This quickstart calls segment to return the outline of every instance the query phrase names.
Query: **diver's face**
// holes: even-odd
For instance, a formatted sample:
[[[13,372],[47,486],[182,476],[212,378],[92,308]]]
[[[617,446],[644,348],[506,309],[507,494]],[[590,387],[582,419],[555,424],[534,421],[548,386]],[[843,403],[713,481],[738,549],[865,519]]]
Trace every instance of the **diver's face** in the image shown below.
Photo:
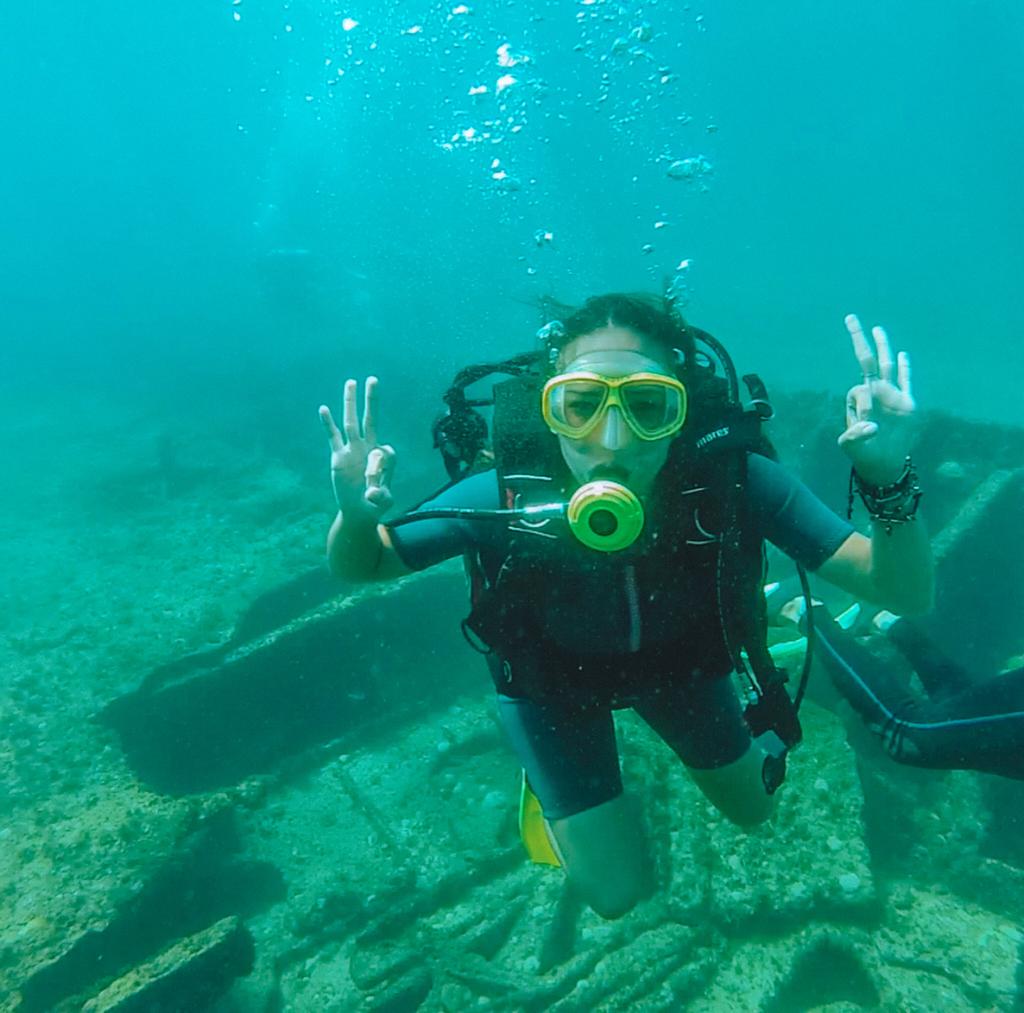
[[[656,440],[643,440],[636,436],[617,406],[612,405],[604,418],[591,433],[580,439],[559,435],[558,439],[563,457],[574,478],[581,484],[598,479],[616,480],[641,496],[649,494],[658,473],[667,459],[672,436]],[[619,377],[641,372],[652,372],[672,376],[672,371],[661,361],[663,354],[660,346],[631,330],[610,325],[575,339],[565,346],[559,357],[559,372],[592,371],[608,377]]]

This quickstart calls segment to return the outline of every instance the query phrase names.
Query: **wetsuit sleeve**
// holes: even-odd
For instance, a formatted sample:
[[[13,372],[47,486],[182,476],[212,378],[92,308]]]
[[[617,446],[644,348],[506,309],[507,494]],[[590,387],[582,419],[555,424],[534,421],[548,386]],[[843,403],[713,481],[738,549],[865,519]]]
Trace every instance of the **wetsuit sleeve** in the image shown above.
[[[759,454],[751,454],[748,459],[748,479],[749,507],[755,525],[763,536],[792,559],[811,570],[817,570],[855,530],[852,525],[829,508],[805,485],[777,463]]]
[[[477,545],[486,522],[473,523],[456,519],[435,519],[412,522],[389,530],[393,545],[403,563],[412,570],[422,570],[472,549]],[[455,484],[421,505],[420,510],[443,507],[454,507],[474,509],[495,509],[498,505],[498,486],[496,472],[492,470],[474,475]]]

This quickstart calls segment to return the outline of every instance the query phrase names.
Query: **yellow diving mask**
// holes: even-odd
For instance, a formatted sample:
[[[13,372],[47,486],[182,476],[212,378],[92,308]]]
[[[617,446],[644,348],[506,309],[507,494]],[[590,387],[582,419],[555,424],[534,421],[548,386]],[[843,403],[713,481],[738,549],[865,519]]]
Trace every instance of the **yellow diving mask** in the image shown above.
[[[687,408],[686,388],[676,377],[650,372],[634,373],[619,377],[607,377],[595,372],[579,371],[557,375],[546,382],[542,392],[542,411],[545,422],[553,433],[575,439],[586,437],[601,423],[612,406],[617,407],[631,430],[640,440],[653,441],[675,434],[684,425]]]

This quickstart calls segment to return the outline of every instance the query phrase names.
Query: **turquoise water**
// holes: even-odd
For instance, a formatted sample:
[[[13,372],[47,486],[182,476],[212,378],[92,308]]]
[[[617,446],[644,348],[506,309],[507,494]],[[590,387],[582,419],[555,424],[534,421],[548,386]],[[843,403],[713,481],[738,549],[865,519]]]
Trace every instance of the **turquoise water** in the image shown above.
[[[519,347],[536,326],[529,298],[549,290],[570,301],[604,289],[655,285],[681,261],[690,259],[691,315],[777,385],[843,388],[851,374],[841,316],[852,309],[885,325],[914,358],[920,399],[970,415],[1020,421],[1014,382],[1021,369],[1021,190],[1024,14],[1007,2],[909,3],[746,5],[523,3],[483,4],[457,15],[455,5],[225,2],[189,8],[111,4],[99,8],[18,5],[5,13],[3,207],[6,376],[53,377],[55,370],[103,387],[113,362],[128,357],[139,376],[170,383],[240,360],[259,373],[311,361],[334,376],[385,360],[371,348],[385,342],[405,366],[437,378],[468,352]],[[705,187],[665,174],[672,161],[700,157],[711,164]],[[485,133],[496,140],[442,147],[464,129]],[[520,189],[492,179],[494,159]],[[513,67],[498,66],[498,48],[507,44]],[[496,94],[496,83],[507,72],[517,82]],[[537,230],[553,232],[554,241],[537,248]]]
[[[382,377],[382,433],[400,452],[396,497],[410,503],[442,480],[428,424],[455,369],[531,346],[545,294],[573,302],[598,291],[658,289],[674,275],[688,297],[687,315],[778,392],[825,391],[830,400],[791,403],[810,429],[780,419],[779,444],[838,505],[846,489],[842,458],[802,459],[840,431],[843,391],[859,379],[842,316],[880,323],[911,356],[921,408],[1022,425],[1024,10],[1012,2],[685,4],[608,1],[18,5],[0,13],[0,1009],[75,1009],[112,979],[189,934],[240,915],[256,940],[256,971],[229,992],[220,1009],[771,1009],[780,1013],[844,1000],[860,1009],[1020,1009],[1020,911],[1024,906],[1018,783],[962,773],[920,776],[869,752],[838,719],[812,710],[807,744],[794,760],[784,817],[768,838],[742,836],[708,812],[678,768],[637,724],[626,723],[626,771],[650,801],[649,819],[671,907],[643,911],[620,933],[586,914],[562,910],[557,874],[525,866],[517,849],[515,765],[502,749],[486,703],[490,683],[456,632],[463,594],[458,568],[378,602],[327,603],[338,652],[285,651],[282,670],[306,687],[335,672],[356,738],[280,723],[293,700],[266,664],[220,666],[240,624],[259,636],[295,619],[324,589],[308,572],[319,567],[332,504],[317,405],[337,402],[347,376]],[[988,470],[1020,467],[1019,438],[930,422],[926,465],[936,473],[923,505],[945,524]],[[956,588],[974,628],[948,632],[952,646],[985,635],[986,596],[995,585],[1001,659],[1021,664],[1013,503],[978,543],[984,565]],[[181,672],[162,668],[193,652],[212,652],[210,685],[222,696],[156,697],[151,711],[132,710],[143,680],[173,689]],[[162,721],[176,699],[197,709],[183,732],[162,739],[139,719],[134,751],[96,718],[118,699],[127,713]],[[433,664],[424,714],[405,713],[418,663]]]

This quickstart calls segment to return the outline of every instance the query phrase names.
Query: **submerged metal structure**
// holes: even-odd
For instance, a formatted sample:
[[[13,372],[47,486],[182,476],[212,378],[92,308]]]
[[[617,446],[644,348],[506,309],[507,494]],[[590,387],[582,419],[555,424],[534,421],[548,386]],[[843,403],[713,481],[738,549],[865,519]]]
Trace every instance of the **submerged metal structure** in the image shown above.
[[[2,941],[0,1008],[35,1013],[47,1010],[576,1010],[597,1008],[710,1011],[741,998],[741,1008],[780,1011],[841,1002],[845,1008],[1020,1008],[1019,920],[1024,913],[1024,848],[1012,844],[1024,795],[1016,784],[970,774],[943,775],[900,768],[862,745],[855,725],[810,705],[806,736],[772,826],[745,836],[711,812],[662,745],[628,715],[622,720],[625,773],[649,801],[646,819],[661,886],[659,896],[613,924],[578,909],[556,870],[527,865],[513,826],[518,774],[490,715],[488,675],[458,633],[466,594],[460,567],[454,563],[391,585],[352,590],[304,574],[276,594],[280,607],[222,647],[141,673],[138,687],[106,702],[97,715],[95,739],[120,751],[121,779],[66,800],[64,820],[41,828],[26,810],[10,829],[67,866],[62,887],[39,899],[40,923]],[[1016,533],[1024,511],[1024,431],[927,415],[916,454],[938,566],[938,602],[931,621],[937,641],[974,669],[994,672],[1024,650],[1024,544]],[[846,489],[831,429],[814,423],[821,401],[811,394],[786,403],[776,441],[812,487],[842,507]],[[77,831],[102,823],[106,845],[72,844]],[[23,918],[13,896],[3,919]]]

